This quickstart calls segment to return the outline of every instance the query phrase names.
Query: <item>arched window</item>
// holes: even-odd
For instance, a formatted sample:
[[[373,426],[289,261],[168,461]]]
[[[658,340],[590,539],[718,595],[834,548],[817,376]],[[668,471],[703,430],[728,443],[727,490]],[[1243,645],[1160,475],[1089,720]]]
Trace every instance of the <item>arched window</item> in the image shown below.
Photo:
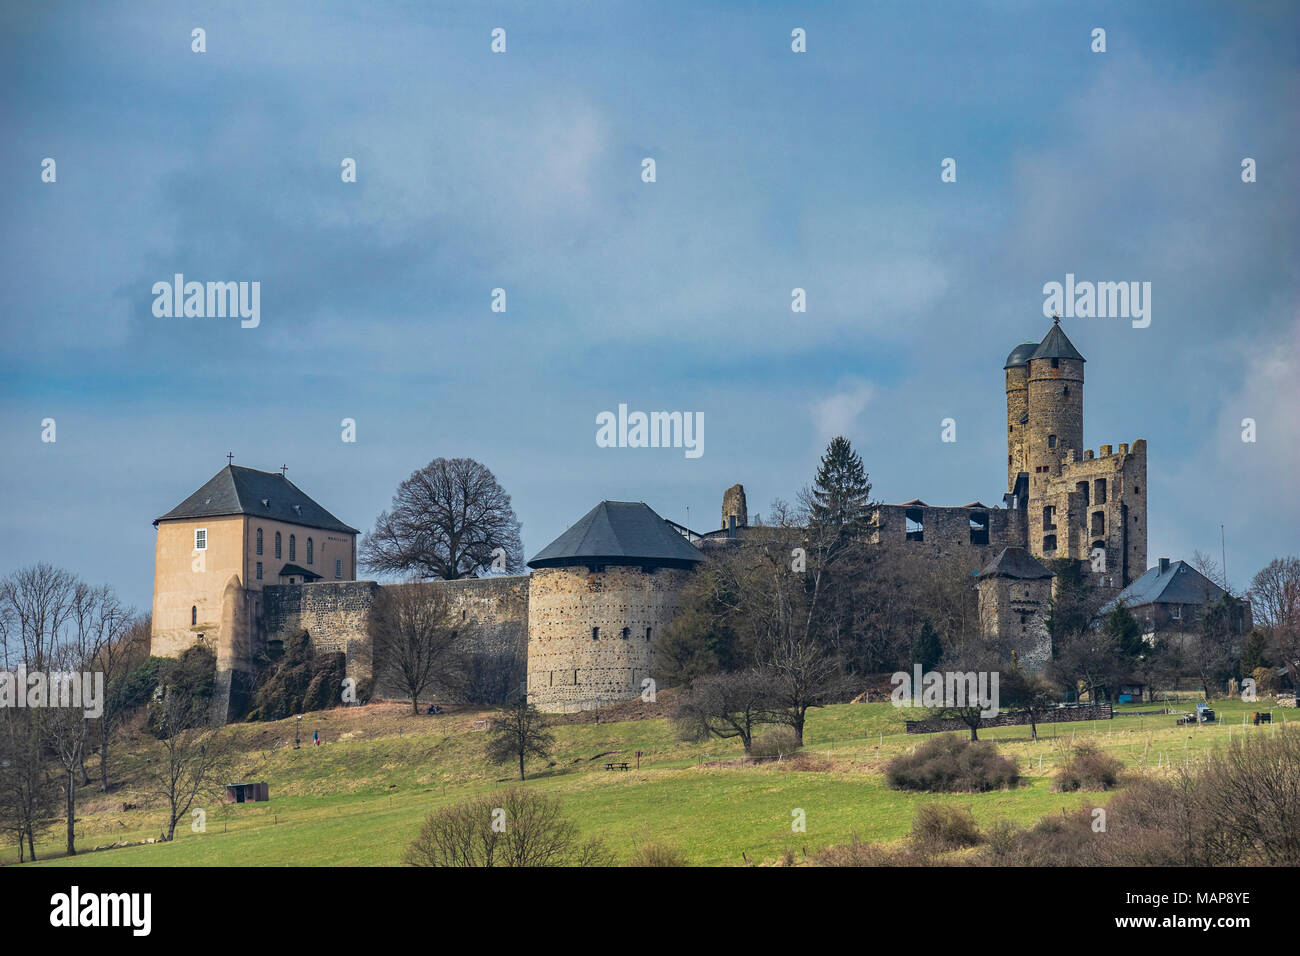
[[[289,537],[289,560],[292,561],[296,560],[296,536],[292,533]]]
[[[263,530],[259,527],[256,531],[256,555],[263,555]]]
[[[308,536],[306,543],[306,561],[309,566],[313,563],[313,539]]]
[[[191,612],[191,625],[194,626],[197,624],[197,607],[192,605]]]
[[[276,532],[275,537],[275,556],[278,560],[282,556],[281,537],[281,532]]]

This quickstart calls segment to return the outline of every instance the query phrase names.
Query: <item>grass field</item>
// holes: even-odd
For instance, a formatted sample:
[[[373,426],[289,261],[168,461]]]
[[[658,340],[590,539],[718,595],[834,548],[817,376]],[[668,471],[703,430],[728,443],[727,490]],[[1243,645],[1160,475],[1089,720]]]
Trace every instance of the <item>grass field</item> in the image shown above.
[[[1242,733],[1269,734],[1269,727],[1242,726],[1243,716],[1271,705],[1220,699],[1214,705],[1222,720],[1214,725],[1178,727],[1173,716],[1131,716],[1131,711],[1155,709],[1151,704],[1121,707],[1114,720],[1040,726],[1040,741],[1031,741],[1027,726],[981,731],[1018,761],[1027,781],[1013,791],[938,796],[891,791],[884,782],[884,763],[925,739],[902,733],[909,712],[884,703],[842,704],[811,712],[804,749],[826,759],[807,762],[817,770],[793,770],[786,764],[718,765],[741,754],[739,744],[715,741],[705,745],[678,742],[664,718],[555,726],[557,745],[551,766],[535,761],[525,785],[558,797],[584,834],[600,836],[622,862],[644,841],[676,845],[693,865],[729,865],[771,862],[788,852],[800,859],[829,844],[902,839],[920,802],[939,800],[970,808],[982,826],[1004,816],[1022,825],[1108,795],[1053,793],[1050,778],[1073,742],[1091,741],[1135,770],[1163,774]],[[234,726],[244,757],[235,779],[269,781],[271,801],[231,806],[205,799],[206,833],[192,833],[188,820],[179,824],[176,841],[92,851],[93,847],[157,837],[166,820],[161,808],[122,810],[125,803],[142,803],[128,783],[107,796],[87,787],[77,822],[79,855],[63,858],[61,822],[38,847],[38,866],[396,865],[430,809],[512,784],[509,769],[484,764],[484,733],[472,729],[475,712],[416,717],[397,704],[311,713],[301,723],[305,741],[318,730],[326,743],[293,750],[294,721]],[[637,749],[643,751],[640,770],[604,772],[605,760],[627,760],[635,766]],[[793,810],[806,815],[806,833],[792,833]],[[1298,711],[1273,708],[1274,720],[1298,719]],[[3,862],[16,862],[15,848],[4,848]]]

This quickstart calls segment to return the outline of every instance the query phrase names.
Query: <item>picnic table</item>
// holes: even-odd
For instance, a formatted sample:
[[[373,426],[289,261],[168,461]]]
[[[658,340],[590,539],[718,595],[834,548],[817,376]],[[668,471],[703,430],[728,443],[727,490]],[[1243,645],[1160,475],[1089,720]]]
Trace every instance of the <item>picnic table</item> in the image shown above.
[[[611,771],[616,769],[625,771],[630,769],[628,762],[606,762],[604,765],[604,770]]]

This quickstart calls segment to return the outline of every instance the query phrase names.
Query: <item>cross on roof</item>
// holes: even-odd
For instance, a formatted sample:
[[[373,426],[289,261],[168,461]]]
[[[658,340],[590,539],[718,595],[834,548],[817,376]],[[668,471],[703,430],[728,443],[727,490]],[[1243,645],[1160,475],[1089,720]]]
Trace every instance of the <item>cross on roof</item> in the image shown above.
[[[282,473],[282,477],[284,477],[286,472],[287,472],[287,465],[282,464],[281,468],[280,469]]]
[[[228,465],[233,463],[233,453],[228,453],[227,458],[228,456]]]

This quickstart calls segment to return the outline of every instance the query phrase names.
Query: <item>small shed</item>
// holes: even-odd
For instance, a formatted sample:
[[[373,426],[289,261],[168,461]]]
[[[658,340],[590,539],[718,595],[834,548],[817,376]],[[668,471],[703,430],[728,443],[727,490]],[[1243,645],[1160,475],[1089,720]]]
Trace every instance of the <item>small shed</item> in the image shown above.
[[[269,800],[269,787],[267,782],[243,782],[241,783],[227,783],[224,801],[228,803],[264,802]]]

